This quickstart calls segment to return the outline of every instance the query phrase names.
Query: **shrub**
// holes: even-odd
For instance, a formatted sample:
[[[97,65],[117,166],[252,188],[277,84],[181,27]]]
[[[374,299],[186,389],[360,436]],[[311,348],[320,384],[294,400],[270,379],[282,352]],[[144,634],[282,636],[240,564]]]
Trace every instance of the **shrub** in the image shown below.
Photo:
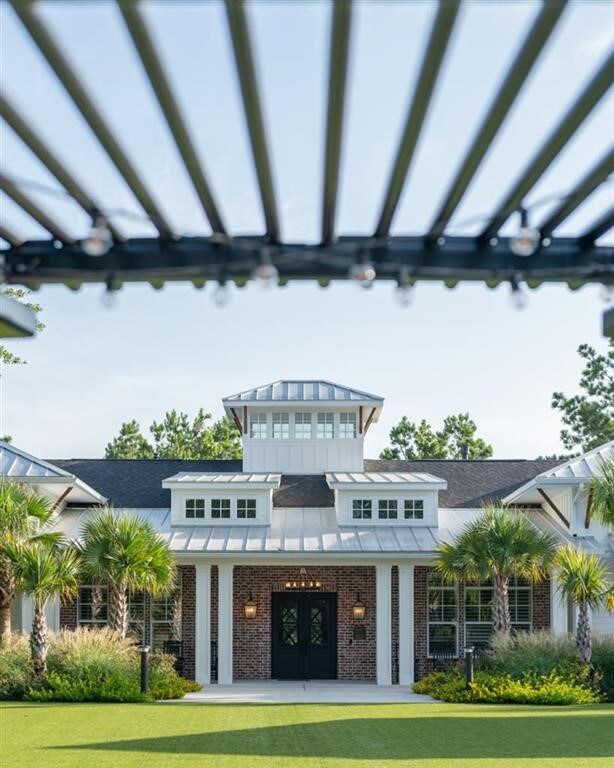
[[[593,640],[592,665],[597,672],[600,678],[599,683],[601,690],[607,701],[614,702],[614,634],[596,636]]]
[[[32,673],[30,662],[30,650],[27,638],[21,635],[11,635],[0,644],[0,700],[22,698],[31,683]]]
[[[132,702],[165,698],[179,698],[189,691],[198,690],[200,686],[180,677],[173,668],[174,658],[166,654],[152,652],[150,659],[149,695],[143,695],[140,691],[140,668],[139,649],[128,639],[122,639],[118,634],[106,629],[82,629],[74,631],[64,631],[52,636],[48,658],[48,677],[43,684],[34,684],[30,670],[27,638],[12,640],[13,650],[5,654],[10,660],[11,676],[7,676],[7,683],[2,686],[1,677],[2,662],[0,660],[0,698],[22,698],[38,701],[99,701]]]
[[[414,684],[413,688],[416,693],[426,694],[443,701],[457,703],[504,703],[546,705],[592,704],[601,701],[601,695],[591,687],[588,682],[577,679],[575,673],[566,678],[562,673],[552,672],[546,675],[524,674],[519,680],[510,675],[490,670],[477,670],[472,688],[467,689],[464,675],[459,669],[448,672],[435,672]]]

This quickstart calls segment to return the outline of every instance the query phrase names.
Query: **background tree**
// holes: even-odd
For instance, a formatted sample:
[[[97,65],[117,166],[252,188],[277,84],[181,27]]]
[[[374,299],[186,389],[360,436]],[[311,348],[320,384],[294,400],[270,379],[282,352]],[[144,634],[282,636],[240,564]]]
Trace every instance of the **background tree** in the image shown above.
[[[173,587],[176,573],[173,555],[150,523],[137,516],[126,516],[116,517],[111,509],[105,508],[87,519],[83,525],[80,534],[83,567],[87,577],[95,583],[107,584],[109,599],[108,624],[124,638],[128,630],[128,593],[145,592],[155,597],[168,593]]]
[[[589,344],[581,344],[577,352],[585,361],[579,385],[583,393],[568,397],[559,391],[552,394],[552,407],[560,411],[564,427],[559,434],[566,449],[573,450],[579,447],[584,452],[614,439],[614,340],[610,340],[608,352],[600,356]]]
[[[29,300],[31,292],[25,288],[6,287],[2,293],[6,296],[18,301],[24,304],[37,315],[42,311],[42,307],[38,304]],[[11,365],[25,364],[27,361],[11,352],[5,345],[0,343],[0,363]],[[37,319],[36,324],[36,329],[38,333],[45,329],[45,325],[41,321]]]
[[[34,672],[36,677],[43,678],[48,674],[46,662],[49,645],[45,608],[48,601],[57,597],[69,597],[77,594],[80,574],[80,558],[75,550],[55,545],[39,540],[26,543],[13,543],[9,548],[19,590],[33,597],[34,612],[30,643]]]
[[[212,416],[201,408],[192,421],[186,413],[173,410],[166,413],[160,422],[154,421],[149,427],[152,437],[151,442],[142,434],[139,424],[134,420],[123,423],[118,435],[106,446],[105,458],[174,459],[237,459],[242,457],[241,435],[235,426],[225,417],[208,426]]]
[[[590,663],[592,652],[592,638],[590,616],[590,610],[598,610],[604,607],[614,611],[614,592],[607,580],[606,569],[599,557],[569,545],[559,550],[556,559],[556,564],[559,569],[558,582],[559,588],[563,595],[578,607],[578,618],[576,630],[576,646],[582,663]]]
[[[449,581],[478,582],[489,579],[493,581],[494,593],[493,626],[496,633],[508,634],[512,628],[509,604],[509,581],[515,575],[535,583],[544,578],[553,560],[556,550],[556,539],[552,534],[539,532],[526,515],[493,505],[485,506],[483,516],[467,524],[455,541],[439,545],[435,568]]]
[[[424,419],[419,423],[412,422],[404,415],[401,420],[390,432],[390,445],[380,453],[380,459],[403,459],[407,460],[428,459],[478,459],[489,458],[493,453],[492,446],[476,436],[477,426],[467,412],[446,417],[441,430],[437,431]]]
[[[41,540],[52,543],[58,539],[57,534],[45,533],[44,529],[53,515],[53,508],[48,500],[25,485],[5,480],[0,483],[0,642],[11,633],[11,607],[16,595],[16,576],[13,562],[10,555],[15,545],[21,545],[33,540]]]
[[[598,471],[592,478],[589,484],[588,489],[591,501],[591,514],[602,523],[614,530],[614,456],[609,456],[601,465]]]

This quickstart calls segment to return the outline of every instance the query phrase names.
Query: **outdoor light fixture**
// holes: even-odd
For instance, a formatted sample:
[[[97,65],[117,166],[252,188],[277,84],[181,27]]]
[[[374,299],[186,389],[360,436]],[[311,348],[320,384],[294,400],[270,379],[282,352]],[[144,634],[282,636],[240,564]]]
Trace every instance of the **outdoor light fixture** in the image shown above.
[[[230,300],[230,292],[227,283],[227,279],[225,275],[221,275],[219,279],[218,284],[213,294],[213,299],[216,305],[222,307],[227,305]]]
[[[372,263],[367,261],[363,258],[358,260],[350,267],[349,274],[350,279],[351,279],[363,288],[370,288],[372,285],[376,277],[376,272]]]
[[[514,307],[519,310],[526,308],[529,299],[528,294],[521,286],[518,276],[514,275],[510,278],[511,294],[511,302]]]
[[[365,618],[366,608],[365,604],[361,600],[358,592],[356,601],[352,607],[353,617],[356,620],[362,620]]]
[[[410,279],[410,273],[407,265],[402,265],[399,271],[395,293],[396,299],[401,306],[407,307],[413,302],[413,284]]]
[[[106,218],[100,214],[93,215],[93,221],[89,236],[81,244],[83,250],[88,256],[95,257],[100,257],[104,255],[109,251],[113,244],[113,238]]]
[[[520,226],[517,233],[510,241],[510,248],[515,255],[523,257],[528,257],[534,254],[540,243],[540,231],[529,225],[528,214],[527,210],[521,207],[519,210],[520,218]]]
[[[270,255],[267,251],[263,251],[261,258],[261,263],[255,267],[251,274],[252,279],[259,283],[264,288],[269,288],[278,283],[279,277],[279,273],[277,269],[271,261]]]
[[[254,619],[257,614],[257,605],[253,598],[251,591],[250,590],[249,597],[244,606],[245,617],[249,619]]]
[[[118,287],[115,285],[113,276],[109,275],[105,282],[106,287],[101,297],[101,304],[107,309],[111,309],[115,307],[117,303],[117,297]]]

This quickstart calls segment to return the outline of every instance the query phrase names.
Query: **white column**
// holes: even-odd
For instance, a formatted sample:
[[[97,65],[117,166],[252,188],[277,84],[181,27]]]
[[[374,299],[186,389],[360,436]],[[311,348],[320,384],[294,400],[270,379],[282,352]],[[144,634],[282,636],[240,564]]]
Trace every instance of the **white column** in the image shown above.
[[[551,577],[550,587],[551,619],[551,631],[555,634],[563,634],[569,632],[568,623],[568,607],[567,602],[562,596],[558,588],[558,570],[553,570]]]
[[[399,656],[399,685],[410,686],[414,681],[414,565],[399,565],[398,569],[399,573]]]
[[[233,565],[225,563],[218,566],[218,684],[229,685],[233,683]]]
[[[391,685],[392,675],[391,640],[391,565],[376,565],[376,680],[378,685]]]
[[[210,649],[211,599],[211,566],[207,564],[198,564],[196,568],[195,595],[195,677],[197,682],[206,685],[210,683]]]

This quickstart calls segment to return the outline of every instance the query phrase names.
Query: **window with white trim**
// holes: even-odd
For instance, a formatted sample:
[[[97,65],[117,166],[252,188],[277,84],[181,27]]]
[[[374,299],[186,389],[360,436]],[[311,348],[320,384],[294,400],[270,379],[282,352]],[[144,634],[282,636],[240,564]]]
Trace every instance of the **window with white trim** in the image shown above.
[[[343,412],[339,414],[340,419],[339,426],[339,437],[343,439],[352,439],[356,437],[356,414],[353,412]]]
[[[317,438],[322,439],[330,439],[334,438],[334,413],[330,412],[317,413]]]
[[[466,584],[465,589],[465,642],[466,646],[483,647],[487,645],[492,635],[493,629],[494,592],[493,583],[489,580],[474,584]],[[512,630],[530,632],[532,628],[532,587],[530,583],[514,576],[510,581],[508,593]]]
[[[140,644],[144,644],[146,640],[144,633],[145,627],[145,595],[142,591],[128,594],[128,632],[135,637]]]
[[[211,499],[211,519],[230,518],[231,504],[230,499]]]
[[[285,412],[280,413],[273,413],[272,418],[272,435],[273,439],[289,439],[290,434],[289,419],[289,413]]]
[[[424,517],[424,501],[417,499],[404,499],[404,515],[405,519],[414,520],[422,520]]]
[[[188,519],[205,519],[205,499],[190,498],[185,500],[185,517]]]
[[[77,619],[79,626],[106,626],[108,618],[108,589],[106,585],[85,585],[80,587],[78,596],[77,607]]]
[[[441,575],[436,572],[430,572],[427,578],[427,613],[428,635],[427,644],[429,657],[446,656],[458,656],[458,610],[457,589],[455,585],[446,583]]]
[[[237,499],[237,518],[242,519],[255,519],[257,506],[256,499]]]
[[[380,499],[378,502],[378,515],[379,519],[397,519],[398,503],[396,499]]]
[[[365,519],[369,520],[372,519],[372,499],[354,499],[352,502],[352,519]]]
[[[150,612],[151,629],[150,630],[151,644],[154,650],[164,648],[166,642],[180,642],[182,638],[182,599],[180,582],[178,583],[170,594],[163,597],[151,599]]]
[[[267,439],[267,417],[266,413],[257,413],[255,414],[251,414],[250,419],[250,437],[253,439]]]
[[[295,439],[311,439],[312,435],[312,414],[305,412],[297,412],[294,416],[294,433]]]

